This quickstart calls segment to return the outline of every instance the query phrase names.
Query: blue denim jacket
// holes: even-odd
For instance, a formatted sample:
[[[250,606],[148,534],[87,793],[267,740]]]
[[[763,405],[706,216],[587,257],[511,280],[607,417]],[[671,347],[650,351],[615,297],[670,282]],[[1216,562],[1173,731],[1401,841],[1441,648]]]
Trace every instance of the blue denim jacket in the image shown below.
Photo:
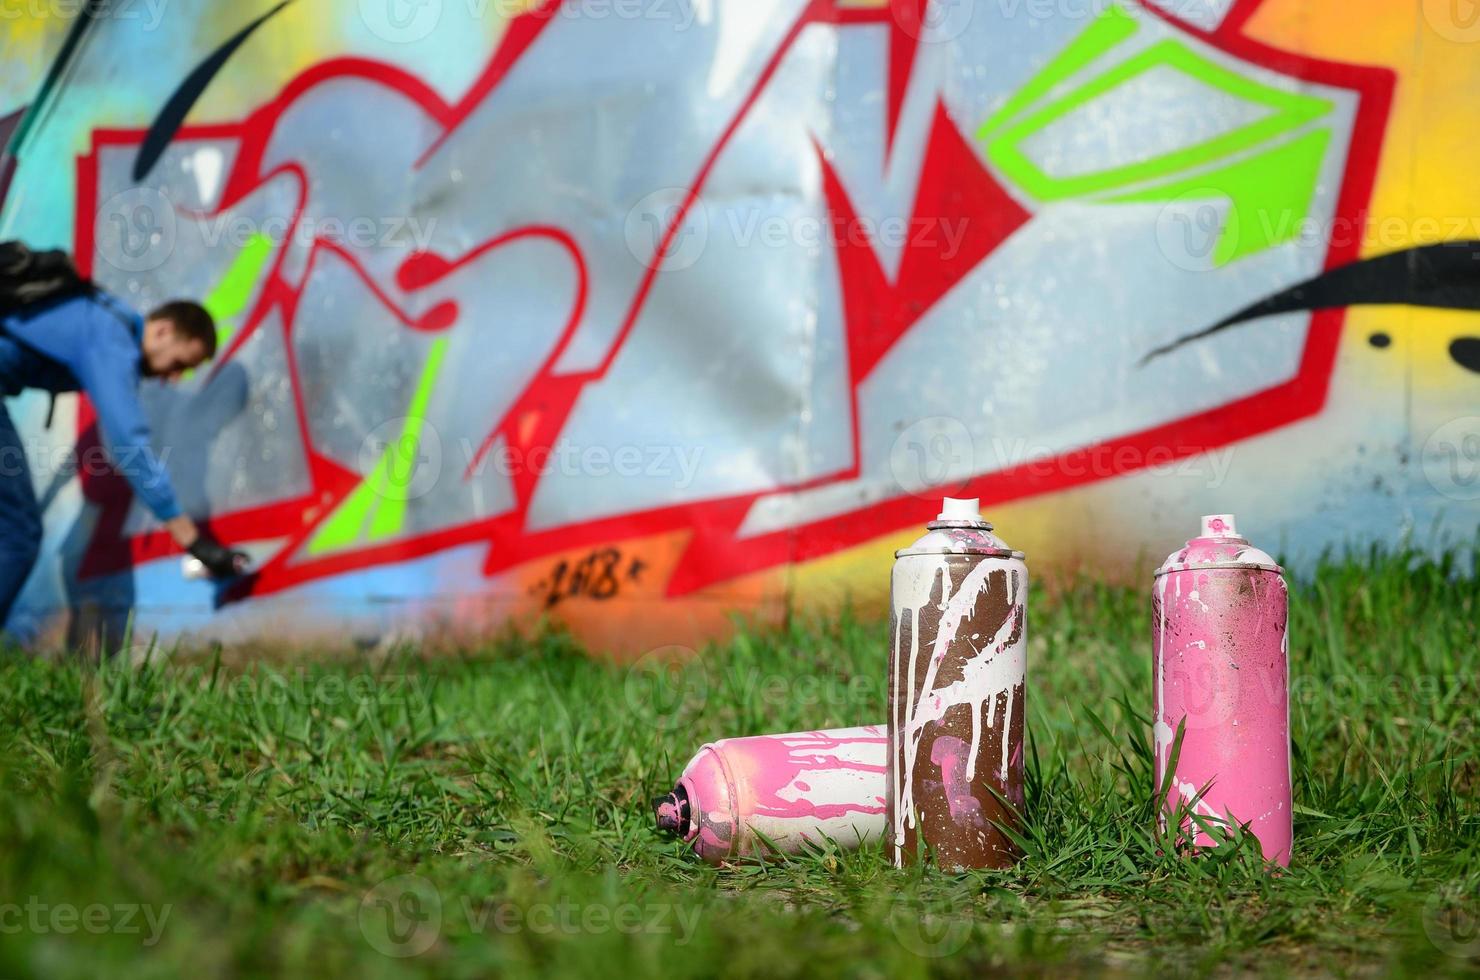
[[[121,468],[138,498],[162,521],[180,515],[180,508],[167,473],[151,447],[150,431],[138,399],[143,321],[139,314],[109,294],[99,292],[0,318],[0,394],[11,397],[27,387],[57,393],[84,390],[95,407],[103,440],[115,460],[127,461]]]

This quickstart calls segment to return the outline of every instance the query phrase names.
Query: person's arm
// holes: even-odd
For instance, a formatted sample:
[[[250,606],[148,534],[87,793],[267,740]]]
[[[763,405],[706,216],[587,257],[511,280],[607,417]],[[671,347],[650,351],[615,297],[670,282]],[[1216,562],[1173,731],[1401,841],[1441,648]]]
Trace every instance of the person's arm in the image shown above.
[[[200,531],[194,520],[181,511],[167,472],[153,451],[149,428],[138,402],[136,390],[126,381],[118,367],[104,367],[94,363],[88,370],[89,377],[80,372],[78,380],[93,402],[104,441],[117,469],[125,476],[134,492],[161,521],[175,543],[184,550],[190,550],[200,540]]]
[[[189,515],[181,514],[163,522],[165,528],[175,542],[182,550],[190,551],[202,537],[197,525]]]
[[[171,531],[172,536],[191,532],[194,523],[182,512],[167,472],[152,448],[150,430],[137,396],[139,352],[131,334],[104,309],[91,307],[90,315],[103,321],[90,334],[90,341],[77,352],[71,366],[79,384],[93,402],[102,438],[118,471],[127,479],[135,494]]]
[[[181,510],[166,469],[153,451],[150,430],[137,396],[140,355],[134,336],[106,308],[90,307],[90,315],[103,319],[90,334],[91,342],[83,345],[71,365],[80,385],[93,402],[103,440],[113,458],[115,467],[125,476],[137,496],[159,518],[177,545],[201,561],[215,577],[225,577],[241,572],[247,556],[223,546],[201,531],[194,520]]]

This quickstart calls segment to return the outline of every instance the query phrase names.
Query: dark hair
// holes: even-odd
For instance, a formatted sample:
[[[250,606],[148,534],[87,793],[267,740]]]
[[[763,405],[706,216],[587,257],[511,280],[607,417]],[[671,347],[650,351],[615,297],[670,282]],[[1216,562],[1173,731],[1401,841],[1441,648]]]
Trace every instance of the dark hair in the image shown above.
[[[148,320],[162,319],[170,321],[178,335],[189,340],[197,340],[204,346],[206,360],[213,358],[217,350],[217,339],[215,323],[209,312],[198,303],[188,300],[172,300],[153,310],[148,316]]]

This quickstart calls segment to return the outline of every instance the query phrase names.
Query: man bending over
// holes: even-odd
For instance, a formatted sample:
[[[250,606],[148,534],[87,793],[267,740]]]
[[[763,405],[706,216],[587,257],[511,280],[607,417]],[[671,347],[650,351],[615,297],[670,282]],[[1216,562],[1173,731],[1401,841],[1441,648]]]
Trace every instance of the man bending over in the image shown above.
[[[175,542],[199,560],[215,578],[236,575],[245,566],[245,556],[213,541],[181,510],[167,473],[152,449],[148,425],[137,397],[138,380],[153,377],[172,383],[216,354],[215,326],[209,313],[196,302],[173,300],[144,318],[110,294],[92,288],[83,294],[29,306],[0,317],[0,396],[11,398],[27,387],[54,393],[84,391],[94,404],[103,441],[115,460],[128,462],[122,469],[136,496],[160,519]],[[0,628],[6,620],[38,556],[42,537],[42,522],[22,441],[7,411],[0,400]]]

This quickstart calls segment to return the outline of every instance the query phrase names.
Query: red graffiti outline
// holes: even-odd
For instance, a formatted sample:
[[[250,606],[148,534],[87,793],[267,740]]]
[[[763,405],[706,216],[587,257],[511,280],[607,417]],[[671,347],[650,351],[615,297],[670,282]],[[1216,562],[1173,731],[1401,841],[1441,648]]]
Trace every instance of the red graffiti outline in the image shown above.
[[[433,554],[459,544],[487,544],[484,572],[489,576],[554,552],[686,528],[692,536],[666,588],[669,595],[685,594],[744,574],[825,555],[919,522],[920,502],[906,495],[798,528],[741,539],[736,532],[756,500],[779,492],[769,490],[641,511],[538,532],[524,527],[538,474],[516,481],[516,505],[508,514],[407,539],[308,559],[299,552],[323,521],[359,483],[359,477],[313,450],[291,338],[300,291],[281,276],[286,250],[278,251],[259,301],[221,360],[229,359],[274,310],[279,311],[300,429],[314,491],[302,497],[212,519],[211,530],[226,541],[288,539],[275,558],[238,595],[266,595],[325,577]],[[1027,464],[973,478],[961,493],[1001,504],[1139,470],[1152,448],[1179,457],[1228,445],[1319,413],[1327,398],[1345,311],[1314,313],[1298,371],[1290,380],[1206,412],[1074,450],[1116,460],[1109,472],[1081,473],[1078,468]],[[458,102],[449,104],[415,77],[389,65],[346,57],[314,65],[240,123],[182,128],[181,139],[230,138],[241,146],[218,210],[226,210],[276,176],[291,175],[300,185],[295,228],[306,204],[307,175],[292,163],[257,174],[278,116],[306,91],[321,82],[351,76],[390,88],[419,107],[444,128],[415,164],[419,169],[532,47],[560,4],[547,0],[537,9],[515,19],[481,77]],[[638,321],[660,267],[651,262],[604,360],[591,370],[561,374],[554,368],[584,314],[587,282],[577,240],[557,228],[539,227],[508,231],[453,262],[439,256],[406,262],[397,276],[408,293],[516,235],[542,235],[562,243],[579,269],[579,293],[565,333],[503,418],[494,423],[480,453],[500,435],[525,448],[553,445],[585,384],[605,376]],[[1309,58],[1270,48],[1240,33],[1262,0],[1239,0],[1216,31],[1200,31],[1139,0],[1151,13],[1236,56],[1290,76],[1355,91],[1360,99],[1336,216],[1360,223],[1370,199],[1395,82],[1391,71]],[[858,476],[860,462],[856,388],[874,364],[952,284],[949,276],[920,284],[904,275],[912,257],[907,252],[899,280],[890,285],[879,272],[864,287],[839,254],[843,290],[856,298],[845,310],[854,403],[851,466],[788,489],[800,490]],[[813,23],[891,25],[886,146],[891,147],[917,45],[901,19],[917,14],[922,0],[894,0],[887,11],[836,7],[831,0],[813,0],[793,23],[699,170],[664,235],[656,254],[665,255],[719,159],[804,28]],[[84,578],[176,553],[163,532],[122,538],[130,499],[120,478],[82,475],[84,493],[102,511],[78,573]],[[98,151],[105,146],[139,143],[143,131],[99,129],[89,153],[79,158],[76,236],[78,261],[89,266],[94,252],[93,228],[83,219],[96,213]],[[958,160],[961,134],[940,105],[924,159],[941,153]],[[890,336],[875,337],[856,300],[882,296],[895,305]],[[818,146],[835,217],[851,212],[847,194]],[[387,307],[408,324],[410,320],[347,252],[337,250]],[[1326,268],[1357,258],[1357,241],[1331,243]],[[916,217],[932,186],[925,171],[917,188]],[[1012,214],[995,215],[1001,238],[1011,231]],[[92,425],[86,406],[78,418],[85,433]],[[983,187],[996,185],[978,159]]]

